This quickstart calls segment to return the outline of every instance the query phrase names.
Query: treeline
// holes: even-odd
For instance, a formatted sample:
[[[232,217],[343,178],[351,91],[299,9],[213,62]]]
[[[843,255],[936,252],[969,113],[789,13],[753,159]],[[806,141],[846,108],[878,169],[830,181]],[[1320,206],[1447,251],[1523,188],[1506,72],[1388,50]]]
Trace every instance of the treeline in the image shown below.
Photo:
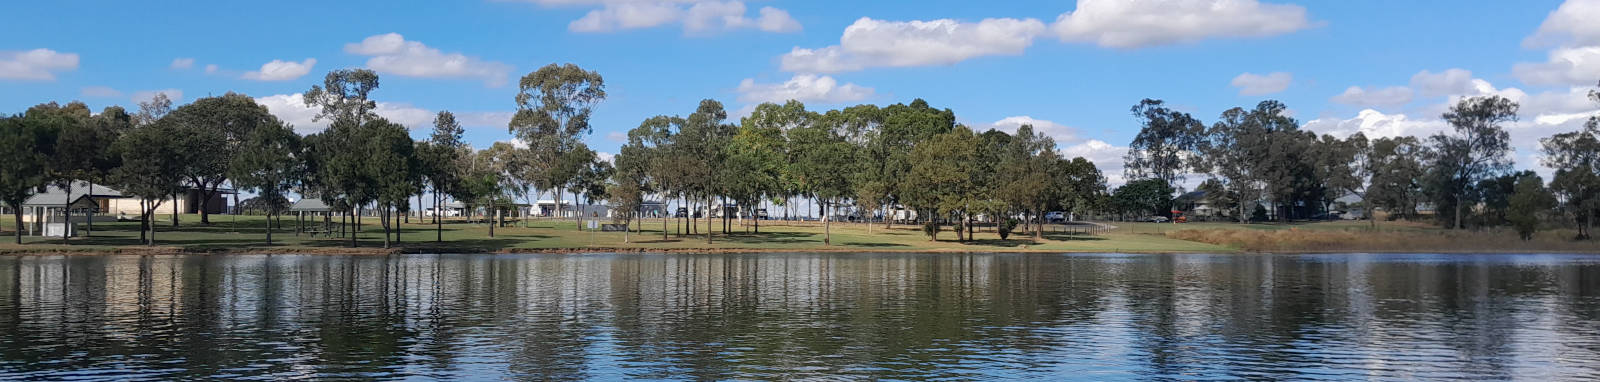
[[[1207,177],[1196,189],[1204,192],[1201,200],[1242,222],[1276,219],[1282,221],[1311,217],[1331,211],[1336,199],[1352,194],[1367,211],[1385,210],[1391,218],[1419,219],[1419,209],[1430,207],[1438,224],[1452,228],[1512,226],[1527,240],[1542,223],[1564,221],[1577,227],[1579,239],[1589,239],[1595,218],[1600,217],[1600,116],[1590,118],[1583,130],[1559,134],[1541,140],[1541,164],[1555,170],[1549,184],[1532,171],[1514,171],[1508,124],[1517,121],[1518,103],[1494,95],[1462,98],[1441,116],[1452,130],[1425,137],[1366,137],[1360,133],[1344,138],[1304,131],[1280,101],[1263,101],[1251,109],[1235,108],[1225,111],[1209,126],[1189,114],[1168,108],[1161,100],[1145,100],[1131,109],[1142,126],[1125,156],[1127,184],[1115,190],[1106,206],[1114,212],[1164,214],[1173,206],[1173,186],[1189,174]],[[1600,103],[1600,92],[1591,91],[1590,98]]]
[[[865,105],[814,113],[798,102],[758,105],[750,116],[731,124],[721,103],[706,99],[689,115],[650,117],[628,133],[628,142],[612,162],[603,160],[581,140],[593,130],[589,123],[594,107],[606,98],[602,76],[574,65],[549,65],[522,77],[509,130],[525,147],[502,142],[477,151],[462,141],[463,130],[450,111],[439,112],[429,139],[414,141],[405,127],[375,115],[378,74],[364,69],[335,70],[303,95],[327,129],[303,137],[248,96],[231,93],[176,107],[163,95],[142,104],[134,114],[114,105],[94,114],[82,103],[39,105],[0,121],[0,189],[0,201],[13,207],[18,228],[21,224],[21,204],[46,183],[70,190],[74,180],[110,185],[141,200],[141,239],[154,245],[158,203],[192,187],[209,201],[227,185],[258,194],[251,206],[272,215],[285,211],[290,193],[325,201],[345,219],[355,219],[363,208],[377,209],[387,246],[401,238],[392,225],[430,196],[436,208],[446,198],[484,207],[496,215],[518,198],[550,192],[559,202],[565,194],[610,202],[619,221],[633,227],[647,198],[670,199],[706,213],[732,200],[748,215],[764,201],[784,206],[797,197],[818,200],[826,227],[843,205],[863,214],[881,213],[888,222],[892,210],[913,211],[931,240],[946,225],[954,225],[959,239],[970,240],[979,217],[995,222],[1000,236],[1007,237],[1018,223],[1029,224],[1037,238],[1047,211],[1088,212],[1106,196],[1103,177],[1091,161],[1060,156],[1053,140],[1024,125],[1013,134],[994,130],[978,132],[958,123],[951,109],[935,109],[922,100],[882,107]],[[683,228],[699,230],[695,213],[678,222]],[[705,214],[705,239],[712,241],[713,212]],[[725,213],[722,232],[730,232]],[[202,208],[202,225],[210,222]]]

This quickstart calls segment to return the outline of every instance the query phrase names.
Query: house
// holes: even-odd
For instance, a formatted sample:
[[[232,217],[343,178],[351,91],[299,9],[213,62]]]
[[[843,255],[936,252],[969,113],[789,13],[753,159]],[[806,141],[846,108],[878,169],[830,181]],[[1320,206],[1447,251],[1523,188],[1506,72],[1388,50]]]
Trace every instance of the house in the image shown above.
[[[43,224],[67,222],[77,224],[92,221],[100,222],[124,219],[136,219],[141,213],[141,198],[125,194],[113,188],[84,181],[73,181],[69,190],[52,184],[43,186],[39,191],[23,203],[24,220],[35,232],[48,233]],[[210,214],[224,214],[227,206],[224,196],[236,194],[232,189],[221,189],[206,203],[200,203],[201,190],[193,187],[183,187],[176,198],[158,200],[155,210],[157,214],[170,213],[175,210],[181,213],[199,213],[202,207]],[[62,217],[63,208],[72,212],[70,216]]]

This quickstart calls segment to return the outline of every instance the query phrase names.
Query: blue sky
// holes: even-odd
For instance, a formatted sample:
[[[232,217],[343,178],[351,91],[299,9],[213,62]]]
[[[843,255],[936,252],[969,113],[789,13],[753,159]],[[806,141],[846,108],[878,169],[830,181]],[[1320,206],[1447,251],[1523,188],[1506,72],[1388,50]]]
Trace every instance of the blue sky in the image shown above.
[[[142,6],[106,1],[18,2],[4,6],[12,16],[0,25],[0,112],[15,113],[39,102],[81,100],[96,109],[113,104],[129,106],[152,91],[167,91],[183,102],[231,91],[250,94],[306,133],[319,128],[294,98],[334,68],[370,67],[382,74],[381,113],[425,135],[434,111],[451,109],[469,123],[468,140],[480,147],[511,137],[505,130],[518,77],[549,63],[574,63],[603,74],[611,97],[597,109],[590,146],[615,153],[621,134],[651,115],[689,113],[701,98],[719,99],[736,115],[762,101],[798,98],[817,111],[858,103],[891,104],[919,98],[956,111],[960,121],[976,128],[1009,127],[1029,119],[1054,134],[1065,153],[1093,158],[1110,175],[1120,175],[1120,152],[1138,129],[1127,108],[1144,98],[1160,98],[1209,122],[1226,109],[1274,98],[1286,102],[1306,128],[1335,135],[1425,135],[1445,128],[1437,116],[1454,97],[1499,93],[1523,102],[1524,114],[1512,130],[1519,168],[1537,168],[1537,138],[1578,128],[1598,108],[1583,95],[1600,79],[1600,25],[1600,1],[1368,1],[1300,2],[1240,0],[1048,1],[848,1],[560,0],[408,2],[283,1],[267,3],[167,2]]]

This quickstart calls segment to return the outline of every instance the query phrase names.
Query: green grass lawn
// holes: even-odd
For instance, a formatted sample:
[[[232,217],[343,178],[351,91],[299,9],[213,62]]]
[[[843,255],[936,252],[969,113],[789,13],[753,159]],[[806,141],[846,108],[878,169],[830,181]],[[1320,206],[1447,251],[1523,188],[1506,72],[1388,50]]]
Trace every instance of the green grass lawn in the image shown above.
[[[644,221],[644,234],[632,233],[626,243],[622,232],[580,231],[572,220],[535,220],[495,229],[495,236],[490,238],[488,225],[446,221],[442,228],[443,243],[435,243],[435,225],[416,222],[401,225],[401,249],[416,252],[490,252],[542,249],[779,250],[942,251],[1230,252],[1228,247],[1168,238],[1162,235],[1117,230],[1097,235],[1050,233],[1037,242],[1028,235],[1015,235],[1003,241],[991,230],[977,232],[975,241],[957,242],[955,234],[947,229],[940,234],[940,241],[929,241],[917,226],[896,226],[890,229],[856,223],[834,223],[831,229],[831,246],[823,245],[823,226],[814,222],[762,222],[759,233],[745,233],[745,227],[734,224],[735,233],[723,235],[719,229],[708,245],[703,235],[677,235],[676,221],[668,223],[669,236],[663,240],[661,219]],[[199,251],[243,251],[265,249],[265,217],[212,215],[210,225],[201,225],[199,215],[181,215],[179,227],[171,227],[170,215],[159,216],[156,237],[157,246]],[[140,246],[137,222],[96,223],[92,236],[85,237],[88,228],[80,223],[78,236],[63,245],[61,239],[26,236],[20,247],[7,238],[0,245],[0,251],[15,252],[67,250],[107,250]],[[284,216],[283,228],[275,231],[273,251],[338,249],[350,246],[348,238],[295,235],[293,217]],[[382,228],[374,218],[365,218],[358,239],[359,247],[382,247]],[[13,229],[9,217],[0,226],[9,237]],[[702,219],[699,232],[706,230]]]
[[[667,224],[669,236],[662,238],[662,220],[645,220],[643,233],[629,234],[627,243],[622,232],[579,231],[575,221],[543,219],[497,228],[492,238],[487,225],[448,220],[442,227],[443,243],[435,243],[435,226],[414,221],[401,227],[400,251],[423,253],[434,252],[471,253],[546,250],[680,250],[831,251],[1092,252],[1225,252],[1248,251],[1291,252],[1431,251],[1600,252],[1600,241],[1571,241],[1571,230],[1541,231],[1534,241],[1522,241],[1507,229],[1447,230],[1423,223],[1380,222],[1375,229],[1366,221],[1343,221],[1282,224],[1191,223],[1186,224],[1113,222],[1119,228],[1093,235],[1083,234],[1047,233],[1040,241],[1021,233],[1002,241],[991,228],[980,229],[975,240],[960,243],[948,226],[936,242],[928,240],[919,227],[900,225],[890,228],[854,223],[833,223],[831,245],[823,245],[823,227],[817,222],[762,222],[760,233],[745,233],[746,228],[734,223],[735,234],[716,233],[709,245],[703,235],[678,235],[676,220]],[[284,216],[284,228],[274,231],[274,246],[265,246],[265,217],[213,215],[211,225],[200,224],[198,215],[180,215],[180,227],[172,228],[169,214],[158,218],[157,247],[191,251],[249,252],[253,251],[350,253],[348,238],[294,234],[294,219]],[[0,244],[0,253],[22,253],[52,251],[102,251],[141,248],[137,222],[97,223],[91,237],[80,223],[80,236],[63,245],[61,239],[25,236],[23,245],[12,244],[10,216],[0,223],[6,237]],[[366,218],[357,239],[364,252],[383,247],[382,229],[375,218]],[[703,219],[698,232],[705,232]]]

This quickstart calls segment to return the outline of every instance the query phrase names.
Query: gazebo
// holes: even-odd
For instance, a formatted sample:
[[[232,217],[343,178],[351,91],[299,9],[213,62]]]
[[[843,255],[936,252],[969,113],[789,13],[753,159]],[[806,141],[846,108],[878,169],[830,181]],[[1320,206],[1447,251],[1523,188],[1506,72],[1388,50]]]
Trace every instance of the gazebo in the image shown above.
[[[314,236],[319,233],[323,234],[327,237],[332,237],[333,231],[333,223],[331,219],[333,211],[327,203],[319,199],[311,198],[304,198],[293,203],[288,210],[296,215],[297,225],[296,235],[307,233]],[[308,216],[312,219],[310,228],[306,225]],[[317,224],[315,218],[321,216],[321,224]]]
[[[90,195],[82,194],[70,199],[66,193],[45,193],[35,195],[24,202],[20,207],[32,218],[27,227],[30,235],[58,237],[73,236],[72,214],[81,213],[87,219],[99,209],[99,205]]]

